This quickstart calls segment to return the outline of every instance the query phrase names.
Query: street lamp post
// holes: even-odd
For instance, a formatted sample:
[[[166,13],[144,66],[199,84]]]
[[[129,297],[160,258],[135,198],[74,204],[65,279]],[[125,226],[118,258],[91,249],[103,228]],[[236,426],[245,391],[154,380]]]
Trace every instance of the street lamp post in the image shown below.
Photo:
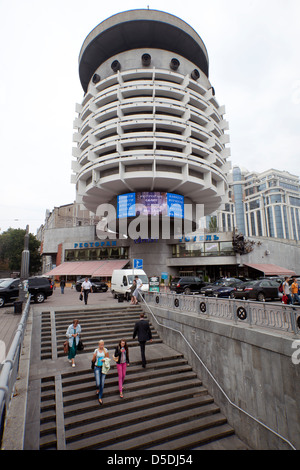
[[[29,244],[29,225],[26,226],[26,231],[24,239],[24,250],[22,251],[21,268],[20,278],[19,295],[19,301],[21,302],[25,301],[26,294],[27,292],[27,288],[25,288],[25,281],[28,280],[29,274],[29,263],[30,259]]]

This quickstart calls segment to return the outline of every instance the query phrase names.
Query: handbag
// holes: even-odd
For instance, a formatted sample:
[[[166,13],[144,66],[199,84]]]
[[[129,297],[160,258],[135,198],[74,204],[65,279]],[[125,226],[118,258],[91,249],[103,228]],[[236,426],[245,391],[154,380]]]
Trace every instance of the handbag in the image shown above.
[[[83,300],[83,296],[81,292],[80,294],[79,299],[81,302]]]
[[[92,360],[91,363],[91,369],[94,370],[95,365],[95,361]]]
[[[80,351],[84,350],[84,346],[82,340],[80,339],[77,346],[77,350]]]
[[[68,354],[69,350],[69,342],[70,341],[66,340],[63,345],[64,353],[67,354]]]

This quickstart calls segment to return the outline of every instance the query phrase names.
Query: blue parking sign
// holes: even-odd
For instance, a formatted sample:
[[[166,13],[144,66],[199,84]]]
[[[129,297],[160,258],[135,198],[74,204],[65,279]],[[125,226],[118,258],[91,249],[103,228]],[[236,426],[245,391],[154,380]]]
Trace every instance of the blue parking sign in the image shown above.
[[[135,259],[133,260],[134,262],[133,266],[134,268],[135,269],[143,269],[143,259]]]

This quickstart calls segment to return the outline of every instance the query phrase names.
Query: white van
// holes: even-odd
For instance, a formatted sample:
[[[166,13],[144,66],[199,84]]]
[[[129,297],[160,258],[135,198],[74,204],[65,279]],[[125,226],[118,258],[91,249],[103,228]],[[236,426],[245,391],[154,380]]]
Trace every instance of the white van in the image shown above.
[[[114,270],[112,274],[111,283],[111,292],[117,297],[118,294],[124,294],[127,301],[130,299],[131,293],[130,288],[136,275],[141,279],[142,283],[141,292],[148,291],[149,289],[149,283],[148,278],[145,272],[141,269],[122,269],[118,270]]]

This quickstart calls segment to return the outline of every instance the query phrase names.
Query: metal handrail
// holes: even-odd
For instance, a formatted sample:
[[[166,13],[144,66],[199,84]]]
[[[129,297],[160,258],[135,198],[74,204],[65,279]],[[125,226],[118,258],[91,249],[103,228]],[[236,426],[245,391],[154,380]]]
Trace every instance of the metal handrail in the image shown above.
[[[7,412],[9,407],[16,381],[19,367],[19,363],[27,320],[29,312],[31,295],[29,295],[24,308],[20,322],[18,325],[14,338],[2,367],[0,374],[0,450],[1,448]]]
[[[257,418],[256,418],[246,411],[234,403],[228,396],[222,387],[204,363],[182,332],[176,329],[169,326],[163,324],[158,321],[155,315],[146,301],[145,302],[144,296],[140,296],[151,314],[155,320],[158,325],[164,328],[166,328],[180,334],[180,335],[200,362],[206,371],[217,386],[228,402],[232,406],[266,429],[278,437],[290,446],[293,450],[297,450],[294,446],[289,440],[285,438],[265,424]]]
[[[287,305],[280,303],[262,302],[230,298],[225,298],[207,297],[203,295],[181,295],[165,292],[167,293],[152,293],[157,304],[164,308],[172,308],[175,306],[177,310],[189,313],[194,313],[210,317],[219,318],[237,323],[242,322],[251,326],[255,326],[292,333],[297,337],[300,335],[300,306],[291,305]]]

